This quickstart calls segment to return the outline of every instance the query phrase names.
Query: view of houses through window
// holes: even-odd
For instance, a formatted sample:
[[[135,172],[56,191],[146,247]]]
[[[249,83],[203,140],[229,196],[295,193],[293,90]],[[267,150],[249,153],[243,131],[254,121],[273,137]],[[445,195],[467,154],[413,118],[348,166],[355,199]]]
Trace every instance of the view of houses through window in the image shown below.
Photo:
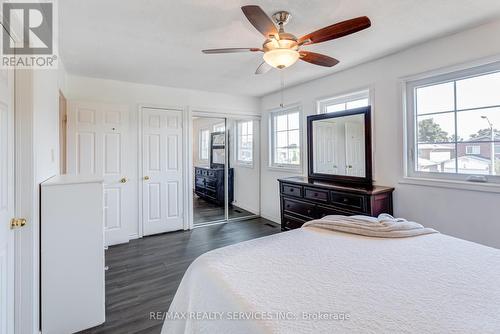
[[[416,130],[418,159],[415,163],[417,171],[445,173],[491,175],[500,175],[500,72],[496,72],[418,87],[414,91]]]
[[[246,164],[251,164],[253,160],[253,121],[241,121],[237,123],[237,146],[236,144],[237,152],[237,158],[238,162]]]
[[[207,129],[202,129],[201,131],[200,129],[199,144],[199,159],[202,160],[208,160],[209,158],[209,153],[210,131]]]
[[[288,166],[293,167],[297,167],[301,165],[300,154],[300,113],[297,107],[293,109],[275,112],[271,113],[271,136],[272,158],[271,156],[272,165],[276,167],[284,167]]]

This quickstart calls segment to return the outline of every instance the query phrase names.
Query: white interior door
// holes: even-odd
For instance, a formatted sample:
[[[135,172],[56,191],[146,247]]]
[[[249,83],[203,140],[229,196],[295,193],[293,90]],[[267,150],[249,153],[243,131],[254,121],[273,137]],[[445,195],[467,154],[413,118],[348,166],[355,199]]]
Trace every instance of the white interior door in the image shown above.
[[[345,125],[346,151],[346,174],[350,176],[354,176],[365,177],[365,148],[364,133],[363,124],[354,122],[347,122]]]
[[[0,334],[9,334],[14,332],[14,236],[14,232],[10,228],[10,221],[14,216],[14,120],[13,97],[14,76],[12,71],[0,70]]]
[[[106,245],[111,245],[128,242],[130,233],[127,227],[137,223],[133,214],[135,185],[131,182],[130,167],[132,162],[127,150],[127,142],[129,138],[129,112],[127,106],[114,105],[95,103],[70,102],[70,109],[68,115],[68,172],[74,174],[101,176],[104,180],[104,213],[105,241]]]
[[[314,131],[315,135],[314,160],[315,160],[314,165],[316,170],[314,172],[318,173],[333,174],[338,174],[339,159],[338,144],[338,137],[337,124],[334,122],[316,122]]]
[[[182,151],[183,135],[182,112],[175,110],[148,108],[142,108],[142,140],[143,144],[142,157],[143,185],[142,190],[143,208],[143,234],[148,235],[183,229],[183,155]]]

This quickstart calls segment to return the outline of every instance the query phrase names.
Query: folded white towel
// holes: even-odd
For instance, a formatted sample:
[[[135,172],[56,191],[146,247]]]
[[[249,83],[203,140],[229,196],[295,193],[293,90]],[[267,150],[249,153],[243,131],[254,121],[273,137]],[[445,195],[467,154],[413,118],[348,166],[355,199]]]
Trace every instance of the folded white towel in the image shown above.
[[[431,228],[425,228],[420,224],[401,218],[395,218],[387,214],[380,214],[377,218],[373,217],[357,215],[358,216],[329,215],[321,219],[307,222],[301,227],[316,227],[331,230],[373,237],[390,238],[394,238],[409,237],[434,233],[439,232]]]

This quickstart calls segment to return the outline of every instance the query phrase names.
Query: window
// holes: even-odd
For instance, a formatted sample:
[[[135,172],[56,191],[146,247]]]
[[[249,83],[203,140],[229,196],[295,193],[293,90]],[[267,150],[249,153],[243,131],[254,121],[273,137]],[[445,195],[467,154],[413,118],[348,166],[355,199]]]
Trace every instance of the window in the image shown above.
[[[237,123],[237,137],[236,135],[237,140],[236,147],[237,151],[236,155],[237,157],[237,161],[242,164],[247,164],[251,165],[253,161],[253,121],[241,121]]]
[[[225,130],[225,122],[220,123],[216,124],[213,127],[213,131],[216,132],[224,132]]]
[[[209,158],[209,149],[210,135],[210,131],[207,129],[201,129],[199,133],[199,159],[202,160],[208,160]]]
[[[407,98],[407,134],[408,138],[407,175],[417,177],[435,178],[459,180],[478,180],[477,175],[485,175],[479,180],[500,183],[500,158],[494,154],[496,145],[500,145],[500,72],[500,62],[429,78],[407,82],[406,92]]]
[[[356,108],[365,107],[369,105],[369,91],[367,90],[357,92],[348,94],[322,100],[318,101],[318,114],[326,113],[343,111]]]
[[[299,107],[289,108],[289,109],[271,112],[270,117],[270,136],[271,142],[270,159],[272,167],[291,168],[298,168],[301,166],[300,133],[301,129],[300,122],[300,111]]]
[[[475,146],[466,146],[466,154],[469,155],[479,155],[481,150],[480,149],[481,147],[477,145],[473,145]]]

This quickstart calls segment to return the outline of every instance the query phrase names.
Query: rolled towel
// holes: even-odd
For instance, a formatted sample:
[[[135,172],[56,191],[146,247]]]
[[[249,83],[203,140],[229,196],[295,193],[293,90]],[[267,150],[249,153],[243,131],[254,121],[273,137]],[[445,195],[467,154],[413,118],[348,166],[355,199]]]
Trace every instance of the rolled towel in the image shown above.
[[[358,215],[356,216],[330,215],[318,220],[309,221],[302,226],[303,228],[308,227],[314,227],[343,232],[373,237],[391,238],[411,237],[439,232],[431,228],[425,228],[420,224],[401,218],[396,218],[387,214],[382,214],[377,217],[378,218]]]

